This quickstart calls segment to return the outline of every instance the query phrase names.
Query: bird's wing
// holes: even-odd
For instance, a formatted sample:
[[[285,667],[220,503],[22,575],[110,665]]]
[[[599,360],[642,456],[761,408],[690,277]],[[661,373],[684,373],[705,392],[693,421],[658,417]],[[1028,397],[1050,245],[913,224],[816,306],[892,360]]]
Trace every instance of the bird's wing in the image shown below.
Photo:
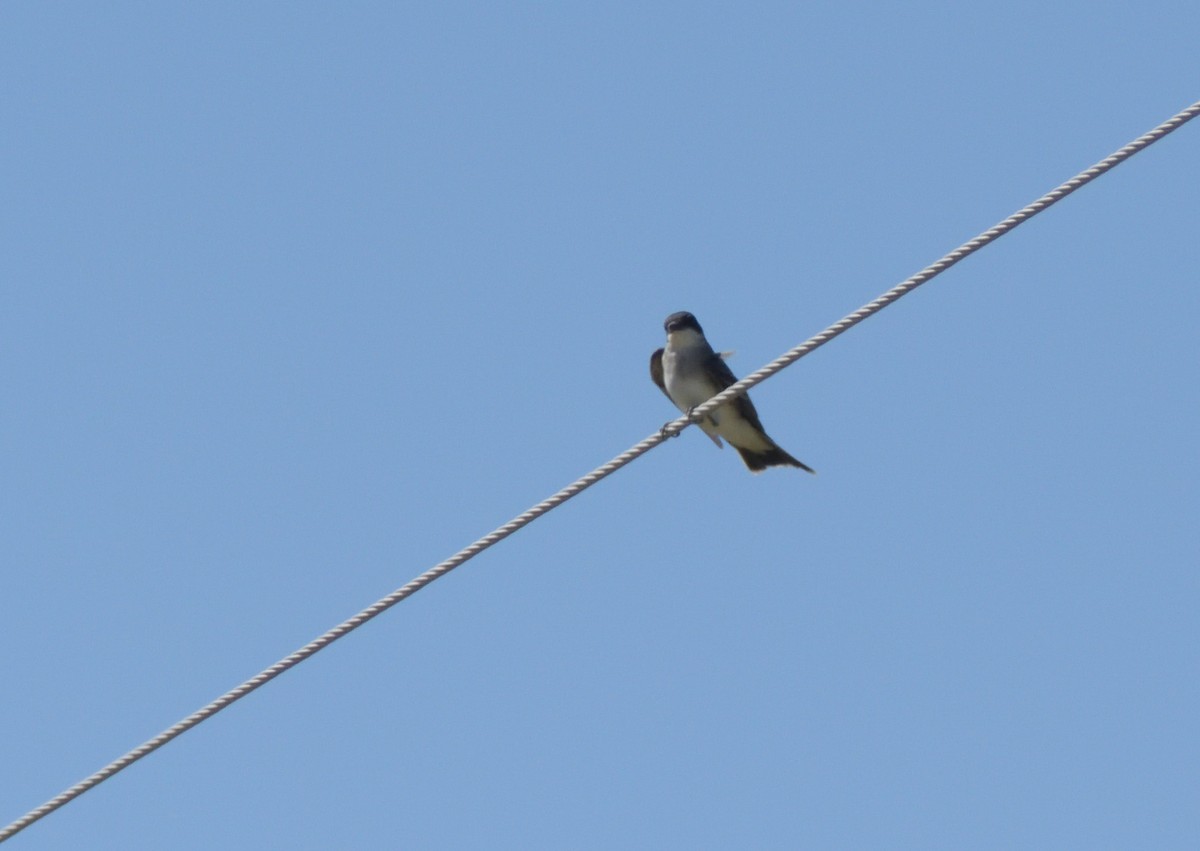
[[[747,394],[742,394],[731,402],[738,414],[758,430],[765,432],[755,408]],[[713,356],[711,368],[714,374],[718,378],[721,390],[729,387],[738,380],[730,368],[725,362],[724,358],[719,356]]]
[[[653,381],[670,400],[670,396],[666,389],[662,361],[664,352],[664,348],[659,348],[651,355],[650,364],[650,374]]]

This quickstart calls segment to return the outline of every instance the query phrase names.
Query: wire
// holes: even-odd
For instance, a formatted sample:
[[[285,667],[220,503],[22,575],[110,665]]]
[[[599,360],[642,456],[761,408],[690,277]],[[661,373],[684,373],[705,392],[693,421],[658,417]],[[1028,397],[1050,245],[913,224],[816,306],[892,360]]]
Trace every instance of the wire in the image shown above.
[[[2,842],[229,706],[334,642],[629,463],[708,414],[895,301],[1168,134],[1200,114],[1200,102],[1197,102],[963,245],[762,368],[749,375],[619,455],[503,525],[263,671],[0,830]]]
[[[673,436],[736,396],[743,393],[897,300],[962,260],[1165,136],[1200,114],[1200,102],[1196,102],[1150,131],[1054,189],[994,226],[950,252],[937,261],[775,360],[722,391],[694,409],[691,414],[669,424],[663,430]]]

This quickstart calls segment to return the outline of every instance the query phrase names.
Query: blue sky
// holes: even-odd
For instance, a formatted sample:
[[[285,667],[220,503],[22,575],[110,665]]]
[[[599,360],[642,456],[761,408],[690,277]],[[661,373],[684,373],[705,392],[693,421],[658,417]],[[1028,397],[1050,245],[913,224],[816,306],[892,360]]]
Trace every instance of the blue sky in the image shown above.
[[[739,375],[752,371],[1200,97],[1194,39],[1200,12],[1193,3],[832,4],[116,4],[0,6],[0,179],[2,582],[0,589],[0,824],[18,817],[653,431],[675,415],[645,371],[667,313],[692,310]],[[692,429],[12,840],[12,848],[1195,848],[1200,749],[1197,359],[1200,124],[1185,128],[753,391],[772,436],[820,475],[778,468],[756,477]]]

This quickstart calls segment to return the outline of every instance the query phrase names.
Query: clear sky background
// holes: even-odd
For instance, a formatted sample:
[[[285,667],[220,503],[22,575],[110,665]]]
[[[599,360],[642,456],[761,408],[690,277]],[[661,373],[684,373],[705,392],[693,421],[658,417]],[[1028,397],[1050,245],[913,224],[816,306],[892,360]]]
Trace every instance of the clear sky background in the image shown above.
[[[676,414],[646,375],[666,314],[689,309],[744,376],[1200,97],[1196,3],[634,4],[6,3],[0,6],[1,386],[0,824],[13,820],[652,432]],[[1200,846],[1200,573],[1197,366],[1200,125],[1197,121],[760,387],[752,394],[771,435],[820,474],[777,468],[757,477],[692,429],[12,840],[13,849],[412,848],[1179,848]]]

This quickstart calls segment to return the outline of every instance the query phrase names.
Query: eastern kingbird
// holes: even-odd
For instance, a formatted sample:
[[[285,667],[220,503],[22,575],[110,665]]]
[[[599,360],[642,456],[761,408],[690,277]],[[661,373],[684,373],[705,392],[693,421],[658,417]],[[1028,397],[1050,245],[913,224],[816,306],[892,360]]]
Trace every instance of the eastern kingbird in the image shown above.
[[[687,312],[677,312],[666,318],[667,346],[652,353],[650,364],[651,379],[682,412],[686,413],[736,382],[736,378],[719,353],[714,352],[695,317]],[[793,457],[781,448],[766,434],[753,404],[747,394],[742,394],[709,414],[697,424],[720,448],[722,436],[737,450],[748,468],[757,474],[768,467],[789,465],[814,473],[813,469]]]

